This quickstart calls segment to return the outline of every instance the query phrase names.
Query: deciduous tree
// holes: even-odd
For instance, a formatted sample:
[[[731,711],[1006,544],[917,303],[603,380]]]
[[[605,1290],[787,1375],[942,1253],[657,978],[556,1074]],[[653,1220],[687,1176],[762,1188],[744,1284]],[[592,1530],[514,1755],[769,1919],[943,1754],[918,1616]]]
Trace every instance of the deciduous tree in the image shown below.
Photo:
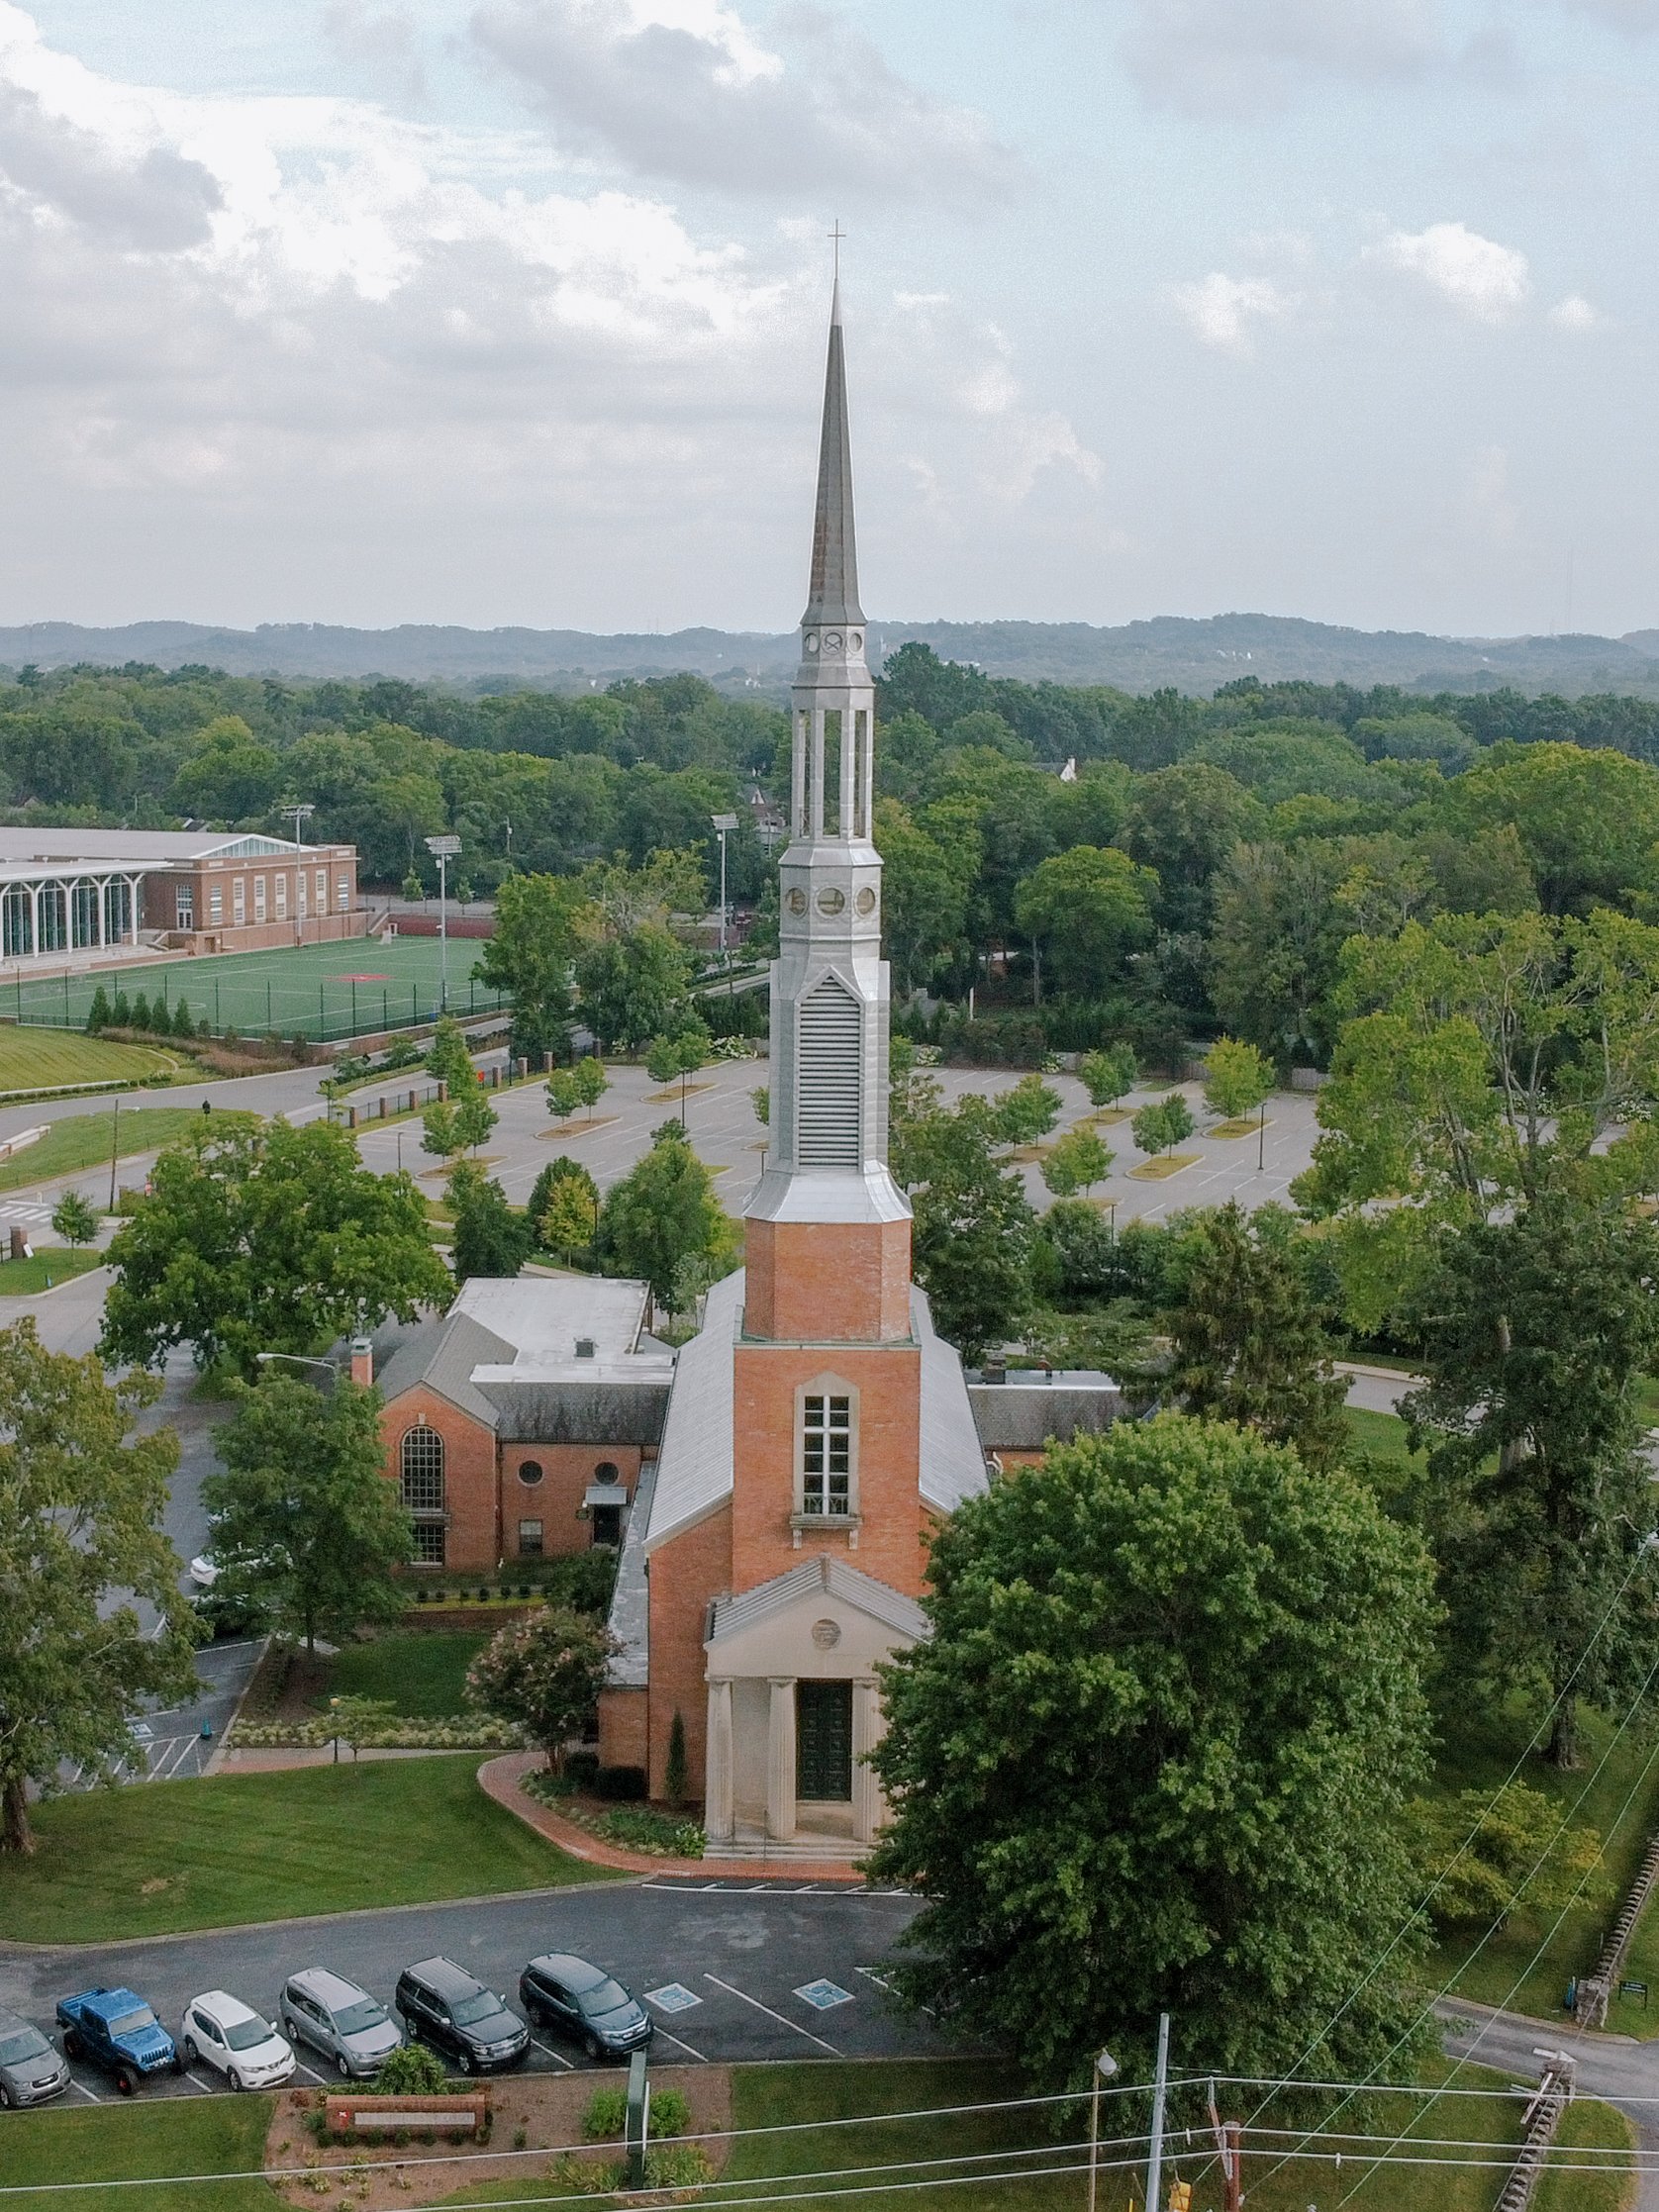
[[[992,2036],[1048,2079],[1074,2078],[1101,2045],[1142,2056],[1161,2010],[1181,2019],[1186,2065],[1254,2073],[1289,2067],[1347,2079],[1410,2047],[1415,1861],[1401,1814],[1424,1769],[1428,1723],[1420,1681],[1433,1618],[1431,1566],[1419,1542],[1345,1474],[1311,1474],[1294,1455],[1237,1429],[1167,1415],[1065,1446],[960,1508],[933,1542],[926,1606],[931,1628],[884,1672],[888,1732],[875,1757],[894,1815],[868,1866],[872,1878],[911,1885],[928,1900],[907,1932],[903,1987],[970,2037]]]
[[[92,1206],[75,1191],[68,1191],[61,1199],[51,1214],[51,1226],[54,1232],[72,1247],[90,1243],[97,1233],[98,1215]]]
[[[205,1478],[201,1494],[216,1519],[214,1547],[224,1589],[248,1599],[314,1650],[317,1635],[346,1636],[364,1623],[400,1619],[407,1598],[394,1574],[412,1555],[412,1528],[396,1486],[385,1477],[379,1393],[339,1377],[329,1392],[273,1369],[242,1393],[236,1413],[217,1435],[225,1472]]]
[[[1230,1119],[1252,1112],[1264,1103],[1272,1089],[1274,1070],[1257,1046],[1222,1036],[1209,1050],[1205,1064],[1205,1097],[1208,1105],[1220,1117]]]
[[[1085,998],[1103,998],[1120,978],[1126,958],[1152,936],[1151,907],[1158,890],[1157,877],[1117,848],[1077,845],[1041,861],[1020,886],[1014,909],[1020,928],[1041,946],[1051,978],[1060,990]]]
[[[569,1739],[580,1734],[591,1720],[617,1641],[600,1622],[562,1606],[546,1605],[500,1630],[468,1670],[466,1692],[470,1704],[518,1726],[546,1754],[548,1765],[557,1771]]]
[[[159,1382],[133,1369],[112,1384],[96,1358],[47,1352],[28,1318],[0,1333],[0,1850],[31,1851],[28,1785],[51,1792],[64,1766],[113,1775],[133,1753],[129,1727],[149,1695],[186,1699],[196,1686],[188,1609],[178,1592],[179,1562],[160,1526],[179,1445],[172,1429],[138,1431],[139,1415],[159,1395]],[[159,1632],[146,1633],[136,1608],[140,1602],[154,1608]]]
[[[349,1133],[322,1120],[299,1127],[221,1112],[158,1157],[150,1190],[118,1232],[108,1252],[116,1276],[107,1298],[101,1350],[110,1361],[154,1365],[173,1344],[191,1344],[198,1367],[221,1363],[248,1375],[260,1350],[313,1351],[337,1337],[376,1326],[389,1312],[411,1322],[423,1305],[446,1306],[453,1287],[427,1234],[425,1202],[411,1177],[374,1175],[362,1166]]]
[[[563,1045],[569,1018],[571,967],[579,949],[585,896],[571,880],[546,874],[514,875],[499,885],[494,930],[478,963],[477,973],[486,985],[511,996],[514,1008],[513,1047],[516,1053],[535,1059]]]
[[[1115,1155],[1091,1129],[1075,1128],[1066,1132],[1056,1141],[1042,1167],[1043,1180],[1050,1193],[1059,1198],[1072,1198],[1080,1191],[1086,1192],[1108,1175]]]
[[[1133,1048],[1124,1042],[1081,1055],[1077,1071],[1094,1107],[1116,1106],[1124,1094],[1133,1088],[1138,1078],[1138,1066]]]
[[[654,1300],[671,1312],[676,1310],[676,1272],[686,1258],[729,1259],[732,1251],[733,1227],[715,1197],[709,1172],[691,1149],[678,1122],[659,1133],[650,1152],[611,1188],[601,1208],[598,1246],[606,1273],[640,1278],[648,1282]]]
[[[917,1280],[928,1295],[936,1327],[973,1362],[1015,1330],[1027,1301],[1030,1241],[1034,1218],[1019,1177],[999,1164],[993,1149],[1002,1134],[992,1106],[972,1094],[947,1111],[930,1105],[894,1122],[892,1172],[910,1195],[914,1212],[913,1261]]]

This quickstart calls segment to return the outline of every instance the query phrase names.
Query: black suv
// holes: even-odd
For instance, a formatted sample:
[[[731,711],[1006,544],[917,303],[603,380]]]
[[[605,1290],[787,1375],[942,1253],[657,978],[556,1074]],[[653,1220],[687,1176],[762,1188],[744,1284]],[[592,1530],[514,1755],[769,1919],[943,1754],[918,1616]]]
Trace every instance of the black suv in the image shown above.
[[[398,1981],[394,2002],[411,2038],[424,2041],[453,2060],[461,2072],[498,2070],[520,2064],[529,2048],[529,2029],[498,1995],[449,1959],[439,1956],[407,1967]]]
[[[570,1955],[542,1955],[531,1961],[520,1975],[520,1997],[532,2022],[559,2027],[580,2041],[591,2058],[627,2056],[649,2042],[655,2030],[651,2019],[623,1986],[597,1967]]]

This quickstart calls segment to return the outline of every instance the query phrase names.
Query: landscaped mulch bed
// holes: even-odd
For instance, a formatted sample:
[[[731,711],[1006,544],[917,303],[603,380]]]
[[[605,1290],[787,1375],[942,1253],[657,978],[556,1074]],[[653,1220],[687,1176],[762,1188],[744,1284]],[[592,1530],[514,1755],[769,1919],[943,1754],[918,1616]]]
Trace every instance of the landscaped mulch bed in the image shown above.
[[[583,2164],[604,2164],[621,2155],[619,2145],[581,2146],[582,2115],[595,2090],[627,2082],[624,2068],[593,2068],[559,2074],[507,2074],[490,2082],[495,2123],[489,2145],[478,2152],[468,2143],[317,2145],[303,2116],[323,2103],[324,2090],[288,2090],[277,2098],[264,2152],[267,2177],[289,2167],[305,2169],[272,2183],[284,2205],[298,2206],[329,2202],[365,2207],[365,2212],[434,2203],[477,2182],[513,2179],[536,2184],[555,2179],[560,2155],[574,2145]],[[731,2129],[731,2069],[721,2066],[652,2068],[652,2087],[680,2089],[690,2104],[689,2137]],[[702,2145],[717,2172],[725,2166],[728,2145],[723,2140]],[[524,2130],[526,2151],[514,2152],[515,2135]]]

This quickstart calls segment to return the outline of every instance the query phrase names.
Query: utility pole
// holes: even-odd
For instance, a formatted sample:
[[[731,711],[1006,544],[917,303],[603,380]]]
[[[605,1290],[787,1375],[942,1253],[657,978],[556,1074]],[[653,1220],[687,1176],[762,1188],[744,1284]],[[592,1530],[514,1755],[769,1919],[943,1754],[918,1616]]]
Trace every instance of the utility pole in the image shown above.
[[[1159,2205],[1165,2117],[1170,2020],[1168,2013],[1162,2013],[1159,2020],[1146,2196],[1146,2212],[1156,2212]]]
[[[1090,2158],[1088,2173],[1087,2212],[1096,2212],[1100,2095],[1102,2079],[1111,2079],[1120,2069],[1109,2051],[1103,2050],[1098,2054],[1091,2070]]]
[[[1265,1098],[1260,1104],[1258,1127],[1258,1173],[1263,1171],[1264,1165],[1265,1117]]]
[[[110,1172],[109,1211],[113,1214],[116,1205],[117,1190],[117,1163],[119,1155],[119,1117],[121,1099],[116,1095],[112,1124],[112,1148]]]

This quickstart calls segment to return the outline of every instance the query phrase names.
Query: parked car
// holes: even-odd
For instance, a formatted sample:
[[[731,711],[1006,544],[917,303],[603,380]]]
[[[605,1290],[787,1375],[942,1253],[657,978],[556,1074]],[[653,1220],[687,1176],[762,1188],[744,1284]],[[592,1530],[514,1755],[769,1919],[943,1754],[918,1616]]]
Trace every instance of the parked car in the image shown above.
[[[595,1965],[574,1956],[550,1954],[532,1959],[520,1975],[520,1998],[531,2023],[560,2029],[581,2043],[591,2058],[627,2056],[649,2042],[655,2030],[651,2018],[623,1985]]]
[[[414,1964],[400,1975],[394,2002],[412,2039],[418,2038],[453,2060],[461,2072],[498,2070],[521,2063],[529,2047],[529,2029],[500,1996],[451,1960],[440,1956]]]
[[[194,1998],[184,2012],[181,2042],[188,2064],[200,2061],[222,2073],[233,2090],[269,2088],[289,2079],[296,2065],[293,2047],[260,2015],[233,1994],[215,1989]]]
[[[132,2095],[145,2078],[167,2068],[182,2073],[184,2061],[172,2039],[160,2025],[149,2005],[130,1989],[99,1986],[57,2001],[55,2018],[62,2033],[64,2055],[71,2060],[83,2059],[111,2073],[121,2094]]]
[[[22,2107],[43,2102],[67,2090],[70,2078],[69,2067],[49,2039],[28,2021],[11,2011],[0,2010],[0,2107]]]
[[[389,2053],[402,2045],[403,2037],[383,2007],[359,1985],[322,1968],[309,1968],[287,1977],[278,2005],[279,2023],[291,2042],[307,2044],[332,2063],[342,2077],[366,2077],[376,2073]]]

